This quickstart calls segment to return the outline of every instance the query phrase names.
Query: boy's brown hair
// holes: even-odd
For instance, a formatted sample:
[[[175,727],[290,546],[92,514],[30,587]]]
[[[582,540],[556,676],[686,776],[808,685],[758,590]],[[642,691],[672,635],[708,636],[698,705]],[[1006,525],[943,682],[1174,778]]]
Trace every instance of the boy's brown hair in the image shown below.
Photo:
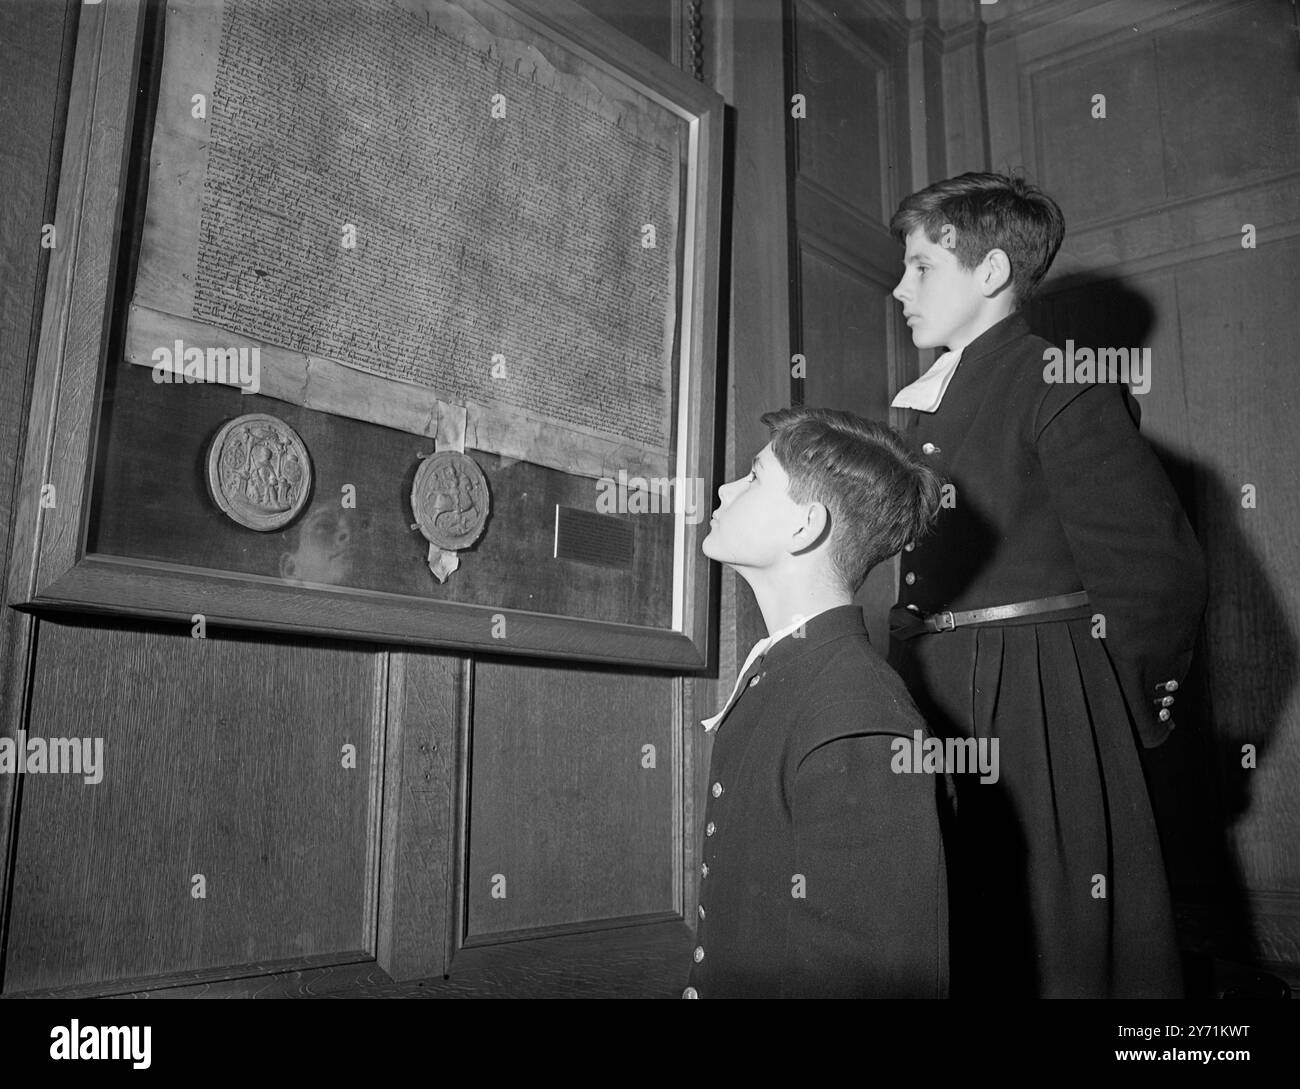
[[[901,244],[919,226],[931,243],[940,243],[945,237],[944,227],[951,227],[953,248],[961,268],[975,268],[990,250],[997,248],[1007,253],[1011,266],[1011,285],[1018,305],[1028,300],[1050,267],[1062,243],[1065,228],[1062,211],[1052,198],[1023,179],[997,174],[972,172],[938,182],[905,198],[890,221],[890,231]]]
[[[771,429],[773,453],[789,478],[788,494],[796,503],[821,502],[828,510],[831,527],[831,562],[847,588],[856,593],[872,567],[920,539],[931,527],[939,510],[942,481],[891,428],[844,411],[797,407],[766,413],[760,419]]]

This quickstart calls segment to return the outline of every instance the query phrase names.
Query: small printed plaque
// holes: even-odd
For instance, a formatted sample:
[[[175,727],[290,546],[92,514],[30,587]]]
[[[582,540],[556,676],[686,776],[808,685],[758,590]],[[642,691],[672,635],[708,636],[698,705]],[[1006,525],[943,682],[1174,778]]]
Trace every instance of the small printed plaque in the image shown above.
[[[632,568],[635,552],[635,529],[629,520],[618,517],[557,505],[554,558],[625,569]]]

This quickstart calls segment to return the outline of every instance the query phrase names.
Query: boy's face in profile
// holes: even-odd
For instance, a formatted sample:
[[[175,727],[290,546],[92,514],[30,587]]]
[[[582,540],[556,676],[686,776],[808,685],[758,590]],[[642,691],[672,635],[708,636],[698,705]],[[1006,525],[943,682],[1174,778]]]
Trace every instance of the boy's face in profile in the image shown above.
[[[734,567],[762,569],[773,566],[789,548],[783,547],[802,522],[801,509],[788,495],[789,478],[777,459],[770,443],[754,458],[750,474],[720,487],[719,494],[721,502],[710,523],[710,531],[700,547],[706,556]]]
[[[904,258],[905,270],[902,278],[892,293],[901,303],[915,345],[919,348],[936,348],[961,349],[984,330],[987,299],[980,287],[982,277],[979,268],[965,269],[960,266],[955,249],[940,244],[946,239],[941,235],[940,242],[930,242],[922,228],[918,227],[907,236]]]

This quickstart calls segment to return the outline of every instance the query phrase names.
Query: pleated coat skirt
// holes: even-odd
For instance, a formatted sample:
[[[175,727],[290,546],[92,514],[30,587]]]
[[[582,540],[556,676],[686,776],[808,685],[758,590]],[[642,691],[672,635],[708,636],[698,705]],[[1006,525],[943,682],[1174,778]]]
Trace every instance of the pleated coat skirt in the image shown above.
[[[953,997],[1174,997],[1182,995],[1181,971],[1162,856],[1135,733],[1114,668],[1088,619],[971,627],[894,642],[892,657],[933,731],[943,736],[997,740],[997,782],[981,782],[977,773],[952,775],[947,825],[951,896]]]

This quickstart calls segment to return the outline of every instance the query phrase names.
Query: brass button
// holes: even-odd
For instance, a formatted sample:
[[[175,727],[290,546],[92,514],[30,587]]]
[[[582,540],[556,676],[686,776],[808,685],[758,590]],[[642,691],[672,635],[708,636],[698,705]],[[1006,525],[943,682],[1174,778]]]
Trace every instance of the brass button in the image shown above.
[[[940,448],[931,442],[925,442],[922,447],[922,452],[927,455],[931,455],[940,452]]]
[[[911,553],[915,547],[914,543],[908,542],[904,547],[904,551]]]
[[[1173,692],[1178,690],[1179,686],[1178,682],[1175,680],[1166,681],[1163,687],[1168,692]]]
[[[917,575],[913,572],[907,572],[904,578],[904,582],[909,586],[914,585],[917,580]]]
[[[698,915],[701,920],[705,919],[706,915],[705,908],[703,904],[698,904]]]
[[[697,946],[694,951],[693,958],[696,963],[700,963],[704,959],[705,953],[702,946]]]
[[[701,873],[702,877],[707,877],[709,870],[707,863],[702,863],[701,868]]]
[[[750,678],[748,683],[748,687],[753,687],[758,684],[761,678],[761,675],[756,675]]]
[[[716,798],[721,796],[724,789],[720,781],[715,781],[711,789],[712,796]]]
[[[699,995],[697,989],[692,986],[688,986],[682,993],[682,999],[698,999]]]
[[[706,826],[706,836],[712,837],[716,830],[715,822],[710,821]]]
[[[1158,717],[1161,722],[1166,722],[1170,719],[1171,715],[1170,711],[1166,708],[1162,708],[1159,712]]]

